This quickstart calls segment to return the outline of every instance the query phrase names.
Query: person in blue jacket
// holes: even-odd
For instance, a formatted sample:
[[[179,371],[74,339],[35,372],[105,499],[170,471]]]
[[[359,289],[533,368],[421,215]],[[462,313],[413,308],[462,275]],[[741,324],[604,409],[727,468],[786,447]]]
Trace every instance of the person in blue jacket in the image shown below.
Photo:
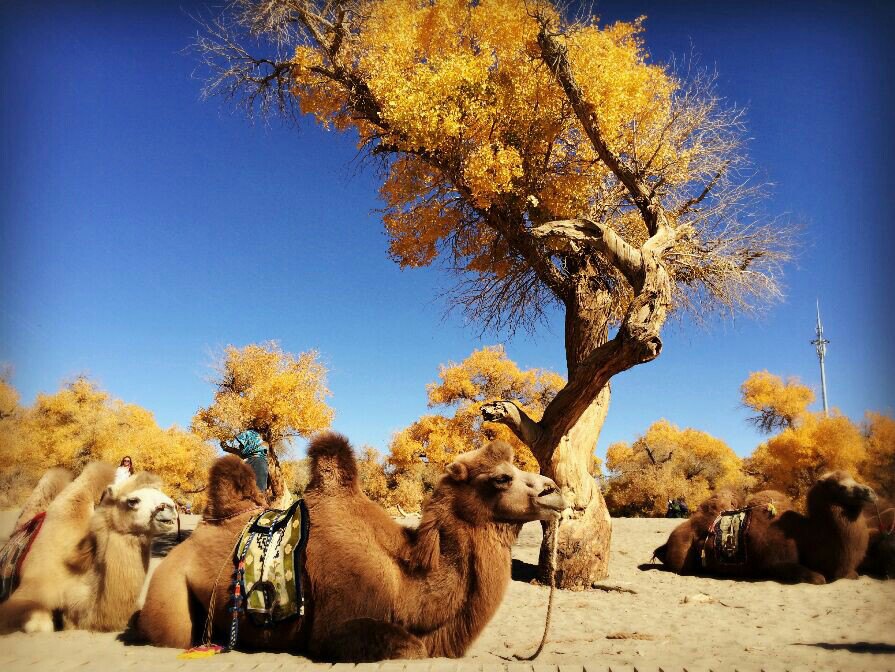
[[[258,432],[251,429],[246,429],[238,434],[232,439],[220,442],[221,448],[226,452],[232,453],[242,458],[254,471],[258,488],[262,493],[266,492],[268,484],[268,475],[267,448]]]

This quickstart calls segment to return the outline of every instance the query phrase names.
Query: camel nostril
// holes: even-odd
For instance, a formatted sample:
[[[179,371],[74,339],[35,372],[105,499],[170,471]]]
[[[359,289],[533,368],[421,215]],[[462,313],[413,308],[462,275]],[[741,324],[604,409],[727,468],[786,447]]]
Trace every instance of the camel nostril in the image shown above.
[[[538,497],[543,497],[552,494],[556,492],[556,488],[552,486],[547,486],[546,488],[539,493]]]

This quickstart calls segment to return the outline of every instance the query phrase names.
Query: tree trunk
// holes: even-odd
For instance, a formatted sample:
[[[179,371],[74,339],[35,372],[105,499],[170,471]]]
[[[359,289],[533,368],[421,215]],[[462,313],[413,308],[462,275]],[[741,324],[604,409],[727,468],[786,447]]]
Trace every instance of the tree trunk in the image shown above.
[[[547,463],[542,465],[542,472],[557,482],[570,507],[557,529],[544,525],[544,539],[540,550],[538,574],[541,581],[548,583],[551,569],[550,562],[551,529],[556,529],[559,534],[555,572],[556,587],[580,589],[591,587],[592,582],[608,577],[609,550],[611,538],[611,520],[602,495],[593,473],[593,452],[608,411],[610,392],[608,384],[582,415],[569,433],[561,438]]]
[[[282,471],[278,457],[272,447],[271,447],[267,455],[269,475],[268,476],[268,482],[267,495],[270,502],[275,502],[279,500],[284,490],[284,485]]]

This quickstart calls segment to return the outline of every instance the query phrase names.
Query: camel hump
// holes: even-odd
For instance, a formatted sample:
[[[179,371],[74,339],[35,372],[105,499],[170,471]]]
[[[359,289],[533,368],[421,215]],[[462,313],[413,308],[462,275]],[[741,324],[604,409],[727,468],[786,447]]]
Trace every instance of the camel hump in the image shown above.
[[[343,435],[333,432],[325,432],[313,439],[308,448],[308,455],[311,461],[310,466],[310,481],[307,490],[315,490],[324,493],[334,493],[341,490],[357,488],[357,469],[355,457],[349,442]]]
[[[206,519],[220,519],[237,515],[242,511],[266,505],[266,499],[257,487],[255,475],[252,469],[239,458],[234,455],[227,455],[216,460],[209,472],[208,502],[205,513]]]

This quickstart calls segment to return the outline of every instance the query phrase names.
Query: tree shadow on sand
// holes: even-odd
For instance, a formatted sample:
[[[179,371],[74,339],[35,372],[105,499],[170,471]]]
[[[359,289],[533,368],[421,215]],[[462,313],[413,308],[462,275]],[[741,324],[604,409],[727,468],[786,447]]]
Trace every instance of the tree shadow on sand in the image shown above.
[[[511,576],[512,580],[527,583],[537,582],[537,565],[525,562],[518,559],[513,559],[512,562]]]
[[[886,643],[868,642],[836,643],[817,642],[815,643],[795,643],[799,646],[810,646],[822,648],[828,650],[843,650],[855,653],[888,654],[895,654],[895,645]]]

